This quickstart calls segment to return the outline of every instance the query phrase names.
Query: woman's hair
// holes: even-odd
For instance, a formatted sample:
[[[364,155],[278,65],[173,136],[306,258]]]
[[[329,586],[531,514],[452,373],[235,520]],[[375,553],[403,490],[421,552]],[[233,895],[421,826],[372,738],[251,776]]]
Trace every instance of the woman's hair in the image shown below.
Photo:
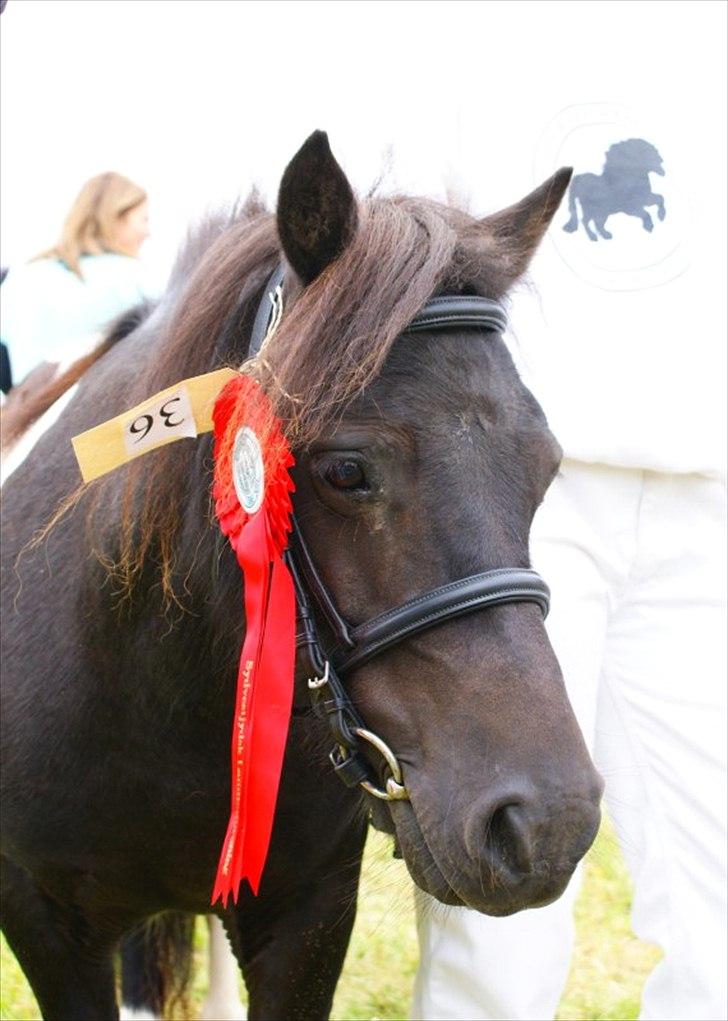
[[[120,217],[146,200],[147,196],[144,190],[127,178],[115,172],[108,172],[93,177],[84,184],[65,221],[59,241],[54,247],[39,254],[36,259],[55,257],[59,259],[81,278],[80,255],[119,251],[114,240]]]

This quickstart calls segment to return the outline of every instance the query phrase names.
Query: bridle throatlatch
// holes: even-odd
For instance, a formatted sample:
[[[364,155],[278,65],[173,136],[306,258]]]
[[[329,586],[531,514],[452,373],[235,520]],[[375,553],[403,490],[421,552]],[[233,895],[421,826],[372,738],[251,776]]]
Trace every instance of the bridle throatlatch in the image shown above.
[[[313,711],[328,722],[335,744],[329,756],[335,772],[348,787],[359,785],[372,796],[386,801],[409,799],[401,767],[387,742],[367,728],[348,696],[341,677],[416,633],[474,611],[515,602],[534,602],[546,617],[549,607],[549,588],[534,570],[519,568],[490,570],[444,584],[359,625],[351,626],[340,613],[314,563],[300,527],[292,515],[290,544],[284,555],[294,585],[297,610],[296,646],[309,661],[308,692]],[[465,327],[500,334],[507,326],[506,312],[498,302],[477,296],[443,296],[432,299],[414,318],[404,333],[436,332]],[[256,357],[279,323],[283,312],[283,266],[278,267],[269,281],[254,322],[248,357]],[[333,637],[333,643],[327,654],[320,638],[311,601]],[[363,751],[376,751],[382,759],[382,783]]]

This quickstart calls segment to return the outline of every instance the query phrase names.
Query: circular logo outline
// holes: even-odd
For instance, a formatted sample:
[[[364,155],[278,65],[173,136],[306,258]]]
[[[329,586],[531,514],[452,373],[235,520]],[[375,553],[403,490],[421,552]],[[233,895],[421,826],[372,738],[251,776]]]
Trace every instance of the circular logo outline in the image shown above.
[[[681,193],[682,216],[678,235],[646,262],[622,267],[602,265],[597,260],[581,257],[569,242],[562,237],[556,226],[547,232],[551,248],[567,268],[584,283],[602,290],[617,292],[645,290],[663,286],[680,276],[689,268],[691,262],[688,225],[684,217],[691,201],[679,181],[680,175],[671,167],[669,176]],[[612,127],[643,135],[644,115],[620,102],[593,102],[568,105],[555,114],[545,126],[538,141],[533,161],[534,179],[539,182],[559,165],[570,162],[568,158],[563,158],[563,150],[571,137],[583,129]],[[671,208],[671,217],[675,219],[675,210]],[[659,124],[655,124],[656,133],[659,133]]]

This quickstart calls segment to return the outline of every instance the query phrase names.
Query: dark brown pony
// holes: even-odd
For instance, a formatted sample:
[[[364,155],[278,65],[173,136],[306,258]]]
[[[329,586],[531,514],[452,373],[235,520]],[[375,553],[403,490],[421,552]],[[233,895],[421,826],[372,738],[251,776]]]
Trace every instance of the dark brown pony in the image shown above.
[[[356,623],[451,580],[491,568],[527,566],[529,526],[561,456],[537,403],[524,387],[499,336],[464,327],[431,334],[406,334],[411,317],[435,294],[479,294],[498,300],[524,271],[564,194],[570,172],[561,171],[516,206],[481,221],[448,207],[409,198],[356,200],[322,133],[306,141],[283,175],[276,217],[254,207],[208,225],[185,249],[164,299],[132,334],[111,348],[83,377],[72,402],[7,483],[4,494],[3,927],[46,1018],[106,1020],[117,1016],[112,958],[118,939],[145,919],[170,909],[206,913],[229,805],[229,741],[237,661],[242,637],[240,572],[210,513],[210,436],[163,447],[88,487],[80,487],[69,438],[183,378],[244,360],[254,317],[267,279],[283,256],[287,264],[283,323],[254,368],[283,418],[297,456],[295,510],[320,571],[346,617]],[[304,709],[291,722],[270,856],[257,899],[246,889],[224,919],[248,986],[251,1018],[327,1017],[351,930],[368,811],[396,837],[414,881],[442,901],[502,916],[558,897],[598,829],[600,783],[583,744],[537,606],[523,603],[495,607],[421,633],[354,671],[347,685],[360,714],[397,752],[411,800],[374,804],[338,782],[327,759],[327,725]],[[296,671],[297,704],[305,702],[305,673]]]

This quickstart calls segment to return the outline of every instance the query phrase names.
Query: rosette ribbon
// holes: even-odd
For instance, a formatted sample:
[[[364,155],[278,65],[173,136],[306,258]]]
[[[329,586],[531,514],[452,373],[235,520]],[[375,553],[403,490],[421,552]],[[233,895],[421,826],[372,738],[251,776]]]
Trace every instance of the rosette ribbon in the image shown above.
[[[288,471],[295,462],[268,398],[255,380],[240,374],[229,381],[218,395],[213,414],[215,463],[213,493],[217,518],[235,553],[244,576],[245,634],[238,673],[231,752],[231,810],[212,895],[213,904],[220,898],[226,907],[230,894],[236,903],[241,881],[245,878],[257,895],[269,846],[293,699],[296,602],[292,578],[283,558],[290,529],[292,481]]]

